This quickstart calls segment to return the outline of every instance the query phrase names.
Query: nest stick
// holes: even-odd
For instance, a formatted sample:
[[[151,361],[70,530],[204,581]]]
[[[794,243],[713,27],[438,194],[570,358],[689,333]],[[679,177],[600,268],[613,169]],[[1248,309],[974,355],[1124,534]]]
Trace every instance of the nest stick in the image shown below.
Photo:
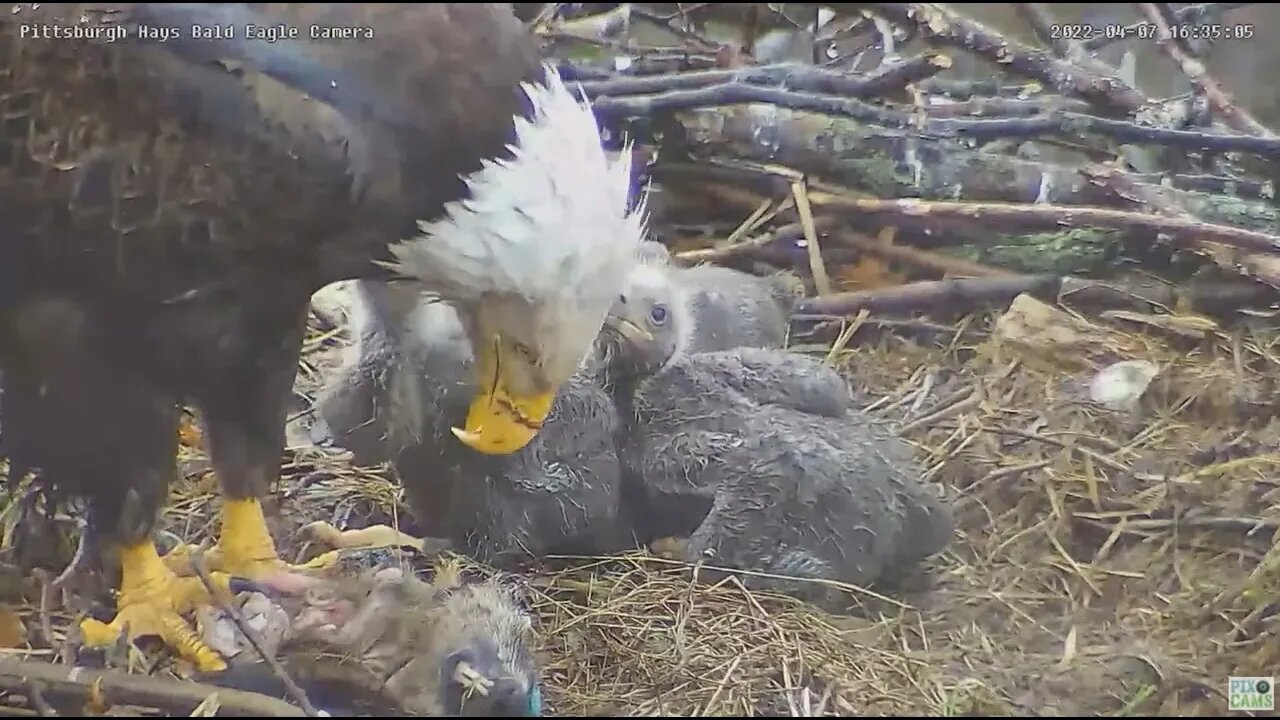
[[[1024,98],[1042,92],[1040,83],[1011,84],[995,79],[962,80],[941,78],[933,78],[919,83],[920,89],[927,94],[935,94],[959,101],[981,98]]]
[[[1030,25],[1038,39],[1052,50],[1058,57],[1071,59],[1075,57],[1078,52],[1076,44],[1073,40],[1061,36],[1054,31],[1056,23],[1049,10],[1043,3],[1019,3],[1014,5],[1018,12]]]
[[[82,703],[96,692],[100,692],[108,704],[153,707],[172,715],[187,715],[212,695],[217,695],[222,714],[245,717],[304,717],[303,711],[287,702],[256,693],[217,687],[193,681],[67,666],[45,662],[0,658],[0,691],[25,695],[33,683],[40,685],[43,694]]]
[[[980,97],[943,105],[931,105],[924,110],[929,118],[950,118],[968,116],[978,116],[1011,118],[1035,116],[1058,111],[1081,113],[1088,110],[1088,104],[1081,100],[1049,96],[1048,97],[1030,98]]]
[[[1175,17],[1179,23],[1194,23],[1200,21],[1208,12],[1217,10],[1226,11],[1249,6],[1257,3],[1218,3],[1211,2],[1185,6],[1175,11]],[[1087,51],[1096,51],[1127,38],[1135,37],[1147,23],[1139,22],[1127,26],[1124,33],[1109,33],[1096,36],[1081,43],[1082,47]]]
[[[1190,212],[1166,196],[1157,184],[1144,184],[1137,182],[1133,176],[1111,167],[1091,167],[1083,168],[1082,173],[1093,180],[1110,184],[1122,197],[1129,198],[1163,216],[1194,222],[1198,221]],[[1244,262],[1236,262],[1236,269],[1280,288],[1280,273],[1276,273],[1263,253],[1244,253]],[[1198,247],[1203,253],[1216,260],[1220,257],[1211,244],[1194,237],[1190,242]]]
[[[885,66],[863,76],[855,77],[822,68],[786,63],[752,66],[736,69],[683,72],[637,77],[622,77],[581,83],[582,90],[590,98],[656,94],[678,90],[692,90],[726,84],[741,84],[765,87],[779,87],[791,90],[860,98],[874,97],[930,77],[951,66],[950,58],[937,52],[928,52],[912,58]]]
[[[1011,276],[1017,274],[1012,271],[905,245],[899,245],[881,240],[853,231],[842,231],[835,234],[835,238],[841,243],[873,254],[911,264],[920,268],[951,275],[978,277],[988,277]]]
[[[804,227],[802,223],[796,222],[779,226],[768,232],[732,245],[686,250],[675,253],[675,259],[681,264],[686,266],[709,262],[721,262],[748,255],[754,250],[766,247],[776,242],[791,241],[804,236]],[[813,218],[813,227],[815,232],[824,232],[836,226],[840,222],[838,218],[827,216]]]
[[[1012,275],[1005,276],[924,281],[888,288],[840,293],[809,298],[800,303],[796,312],[807,315],[852,315],[864,309],[874,312],[900,313],[939,308],[971,307],[989,303],[1006,304],[1020,294],[1043,292],[1054,287],[1061,281],[1057,277],[1044,275]]]
[[[807,187],[803,179],[797,179],[792,181],[792,190],[800,217],[806,244],[806,248],[810,269],[815,285],[819,292],[825,294],[830,292],[831,286],[821,249],[810,203],[809,204]]]
[[[1280,143],[1272,136],[1247,136],[1143,126],[1136,123],[1071,112],[1057,111],[1045,115],[1027,118],[961,119],[931,119],[923,125],[922,131],[943,136],[957,135],[978,140],[991,140],[1047,136],[1072,137],[1090,133],[1107,137],[1120,142],[1149,144],[1211,151],[1251,153],[1271,158],[1280,156]]]
[[[58,714],[49,703],[45,696],[41,682],[29,680],[26,684],[27,693],[31,703],[37,715],[41,717],[57,717]]]
[[[594,110],[604,118],[638,117],[715,107],[756,104],[766,104],[798,111],[848,118],[867,125],[899,129],[912,129],[924,135],[942,138],[959,137],[981,141],[1052,136],[1071,138],[1092,133],[1122,142],[1149,144],[1221,152],[1245,152],[1267,157],[1280,157],[1280,141],[1272,137],[1251,136],[1149,127],[1130,122],[1059,110],[1032,117],[967,118],[932,116],[923,120],[898,106],[878,106],[850,97],[792,90],[780,87],[758,86],[731,80],[713,85],[644,95],[602,96],[592,102]],[[1029,108],[1006,105],[1012,115],[1025,115]],[[990,104],[989,109],[999,108],[999,104]]]
[[[202,551],[197,551],[192,554],[191,561],[192,568],[221,609],[225,611],[239,630],[244,635],[286,690],[289,695],[308,717],[320,717],[320,713],[311,703],[305,693],[292,679],[273,655],[267,652],[261,640],[250,626],[236,607],[221,600],[209,576]]]
[[[917,3],[871,3],[860,6],[898,23],[915,25],[926,40],[938,44],[965,48],[977,55],[1030,78],[1039,80],[1060,93],[1084,99],[1102,108],[1127,114],[1135,112],[1147,104],[1147,99],[1141,93],[1114,77],[1098,75],[1067,61],[1053,57],[1050,53],[1027,47],[1009,40],[979,23],[936,5]]]
[[[1280,236],[1241,228],[1204,222],[1186,216],[1162,216],[1108,208],[1000,203],[973,203],[945,201],[887,200],[864,198],[852,198],[825,193],[811,192],[810,201],[817,206],[855,212],[862,216],[878,214],[942,220],[964,220],[986,222],[1010,230],[1020,227],[1055,228],[1093,226],[1120,230],[1164,233],[1184,243],[1210,241],[1272,255],[1280,254]]]
[[[605,96],[596,98],[592,103],[594,110],[604,117],[613,118],[624,116],[650,116],[658,113],[720,106],[762,103],[792,109],[853,118],[862,122],[891,126],[904,126],[909,117],[901,111],[887,110],[850,97],[790,90],[778,87],[754,85],[731,80],[719,84],[687,89],[678,89],[649,95]]]
[[[1195,88],[1200,91],[1228,125],[1238,131],[1261,137],[1274,137],[1273,133],[1244,110],[1236,105],[1227,93],[1207,71],[1202,62],[1193,57],[1173,38],[1170,26],[1157,3],[1139,3],[1140,9],[1156,28],[1158,36],[1157,43],[1170,57],[1187,77]]]

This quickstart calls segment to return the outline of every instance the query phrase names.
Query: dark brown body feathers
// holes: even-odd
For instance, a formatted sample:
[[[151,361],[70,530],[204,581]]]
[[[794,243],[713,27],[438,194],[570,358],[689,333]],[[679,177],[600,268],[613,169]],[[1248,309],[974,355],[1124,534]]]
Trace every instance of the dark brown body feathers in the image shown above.
[[[338,278],[383,275],[373,262],[465,191],[459,175],[477,169],[484,158],[500,156],[513,135],[511,116],[522,109],[517,81],[540,77],[537,49],[506,4],[16,4],[0,17],[0,360],[5,392],[5,430],[0,449],[18,467],[40,468],[45,480],[66,491],[89,494],[94,518],[121,539],[137,539],[149,529],[173,473],[178,401],[189,401],[201,411],[216,471],[230,497],[261,496],[275,475],[308,302],[313,291]],[[31,28],[77,25],[128,29],[116,42],[33,38]],[[191,24],[236,22],[238,41],[195,41],[186,36]],[[243,37],[249,23],[298,27],[299,38],[271,43]],[[374,39],[312,40],[311,26],[370,27]],[[138,25],[178,27],[180,38],[165,43],[140,40]],[[35,334],[22,329],[50,316]]]
[[[266,276],[307,274],[312,290],[335,278],[369,274],[368,257],[384,253],[388,238],[400,239],[464,191],[458,175],[478,168],[480,159],[498,154],[511,134],[510,117],[520,110],[517,81],[536,77],[537,59],[519,24],[503,4],[275,4],[222,6],[60,4],[16,5],[0,25],[4,154],[0,154],[0,191],[7,223],[6,256],[23,247],[22,261],[58,264],[63,277],[75,276],[78,288],[167,299],[254,266]],[[300,30],[300,40],[140,42],[136,25],[170,23],[186,35],[189,23],[234,22],[243,38],[245,24],[283,24]],[[82,16],[94,24],[133,28],[127,39],[116,42],[23,39],[22,27],[44,24],[69,26]],[[309,40],[309,29],[320,26],[372,29],[374,40]]]

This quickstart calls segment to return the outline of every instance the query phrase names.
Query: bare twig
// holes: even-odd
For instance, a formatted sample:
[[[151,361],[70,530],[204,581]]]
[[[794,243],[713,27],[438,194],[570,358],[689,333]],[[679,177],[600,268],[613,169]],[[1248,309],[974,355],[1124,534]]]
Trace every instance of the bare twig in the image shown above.
[[[243,717],[303,717],[305,712],[287,702],[255,693],[217,687],[190,681],[69,666],[37,661],[28,661],[0,658],[0,690],[12,693],[24,693],[32,682],[41,683],[46,694],[82,703],[89,698],[96,684],[109,705],[130,705],[159,708],[173,715],[187,715],[212,695],[217,695],[222,714]]]
[[[1070,227],[1093,226],[1132,231],[1160,232],[1182,242],[1211,241],[1271,254],[1280,254],[1280,236],[1222,225],[1217,225],[1183,217],[1164,217],[1108,208],[1009,204],[851,198],[825,193],[812,192],[810,199],[816,205],[853,211],[865,216],[874,214],[986,221],[1002,221],[1011,226]]]
[[[1014,5],[1021,16],[1028,22],[1038,39],[1053,51],[1058,57],[1072,59],[1076,53],[1074,41],[1054,29],[1057,24],[1044,4],[1036,3],[1019,3]]]
[[[988,120],[956,119],[931,120],[923,127],[926,132],[943,136],[952,134],[982,140],[1053,135],[1070,136],[1092,133],[1109,137],[1120,142],[1154,144],[1223,152],[1243,152],[1268,157],[1280,157],[1280,144],[1271,137],[1242,136],[1185,130],[1177,130],[1145,126],[1130,122],[1066,112],[1056,112],[1045,116],[1029,118],[1005,118]]]
[[[658,94],[615,97],[600,97],[593,101],[593,107],[598,114],[606,117],[629,116],[647,116],[657,113],[710,107],[757,103],[765,103],[793,109],[849,117],[868,123],[892,126],[904,126],[911,119],[904,113],[887,110],[850,98],[791,91],[779,88],[751,85],[734,82],[725,83],[685,90],[675,90]]]
[[[930,140],[898,131],[815,114],[780,114],[745,107],[726,110],[684,112],[679,118],[687,145],[696,154],[712,153],[763,163],[782,164],[820,178],[876,196],[1131,207],[1134,203],[1111,184],[1099,183],[1073,166],[1025,160],[996,153],[984,153],[944,140]],[[1264,203],[1166,189],[1163,193],[1203,220],[1269,231],[1278,222],[1275,210]],[[665,174],[671,163],[659,164],[657,174]],[[886,173],[881,168],[894,168],[896,172]]]
[[[752,251],[779,242],[793,241],[804,236],[804,226],[799,222],[780,226],[767,233],[732,245],[676,252],[674,256],[680,264],[691,265],[707,262],[721,262],[746,255]],[[816,217],[813,224],[816,232],[823,232],[839,223],[839,218],[828,216],[826,217]]]
[[[967,100],[972,98],[995,97],[1023,99],[1043,93],[1040,83],[1010,84],[997,79],[975,80],[959,80],[939,78],[931,78],[920,83],[921,90],[926,93],[942,95],[955,100]]]
[[[1095,182],[1109,183],[1120,197],[1132,200],[1140,207],[1151,209],[1164,216],[1197,223],[1196,218],[1184,208],[1166,197],[1158,185],[1149,185],[1136,182],[1134,178],[1113,168],[1085,167],[1081,173]],[[1190,242],[1216,261],[1232,270],[1243,270],[1245,273],[1280,288],[1280,259],[1272,254],[1241,252],[1224,253],[1209,240],[1192,237]]]
[[[1102,108],[1127,114],[1137,111],[1147,103],[1147,99],[1139,92],[1116,78],[1096,75],[1050,54],[1012,42],[978,23],[941,6],[916,3],[871,3],[860,5],[896,22],[916,25],[925,39],[936,43],[967,48],[975,54],[1031,78],[1037,79],[1061,93],[1087,100]]]
[[[854,76],[813,66],[785,63],[724,70],[712,70],[631,77],[622,77],[581,83],[582,90],[590,98],[629,96],[712,87],[727,84],[741,84],[861,98],[878,96],[887,91],[899,89],[910,83],[930,77],[951,65],[950,58],[932,51],[861,76]]]
[[[1170,25],[1156,3],[1139,3],[1141,10],[1156,28],[1158,36],[1157,42],[1175,62],[1197,90],[1202,92],[1213,108],[1220,114],[1227,125],[1239,131],[1262,137],[1274,137],[1273,133],[1244,110],[1236,105],[1226,92],[1208,73],[1202,62],[1188,54],[1182,46],[1174,40]]]
[[[289,695],[309,717],[319,717],[320,713],[311,703],[305,693],[290,677],[273,654],[266,652],[262,641],[235,606],[221,601],[209,576],[202,551],[194,551],[191,557],[192,568],[212,596],[254,648],[284,687]]]
[[[70,653],[65,652],[65,648],[59,648],[53,629],[50,613],[51,607],[53,603],[54,587],[51,581],[42,569],[37,569],[32,572],[40,587],[40,601],[38,613],[40,629],[45,640],[57,655],[61,656],[64,662],[70,662]]]
[[[830,281],[823,258],[817,231],[808,197],[808,190],[805,182],[801,177],[792,181],[792,190],[804,233],[810,269],[817,291],[824,294],[830,292]]]
[[[1249,534],[1263,532],[1272,533],[1280,529],[1280,523],[1259,517],[1228,517],[1207,516],[1203,517],[1193,517],[1158,519],[1126,519],[1126,527],[1132,530],[1154,530],[1167,529],[1176,523],[1188,527],[1206,528],[1230,531],[1239,531]],[[1100,526],[1112,527],[1106,523],[1098,522]]]
[[[697,45],[699,49],[706,51],[716,51],[720,44],[689,29],[686,23],[676,23],[676,19],[681,17],[681,13],[673,13],[663,16],[652,12],[642,7],[633,5],[629,11],[637,18],[669,31],[684,39]]]
[[[685,71],[700,71],[718,67],[717,57],[713,54],[705,53],[661,51],[646,51],[631,58],[626,71],[627,76],[644,76]],[[581,61],[561,60],[557,62],[557,69],[565,80],[581,82],[610,80],[618,74],[614,60],[609,60]]]
[[[916,128],[925,136],[970,138],[979,141],[1056,135],[1070,137],[1093,132],[1122,142],[1166,145],[1226,152],[1245,152],[1267,157],[1280,157],[1280,139],[1233,135],[1142,126],[1135,123],[1066,112],[1055,112],[1041,117],[985,119],[955,118],[930,118],[923,120],[906,111],[879,107],[851,98],[789,91],[784,89],[728,82],[717,85],[641,96],[601,97],[593,102],[596,112],[605,117],[638,116],[711,107],[763,103],[797,110],[851,118],[863,123],[891,128]]]
[[[58,713],[51,706],[45,696],[43,687],[41,683],[37,681],[28,681],[26,684],[27,693],[37,715],[41,717],[57,717]]]
[[[833,233],[834,238],[842,243],[870,253],[894,259],[936,272],[957,276],[986,277],[1013,276],[1013,272],[942,254],[908,246],[893,244],[851,231],[840,231]]]
[[[1186,24],[1199,22],[1203,17],[1211,12],[1223,12],[1256,4],[1257,3],[1201,3],[1194,5],[1189,5],[1175,11],[1178,23]],[[1138,22],[1126,27],[1124,33],[1112,33],[1100,34],[1083,42],[1082,46],[1087,51],[1096,51],[1127,38],[1139,37],[1139,32],[1148,24],[1144,22]]]
[[[1217,195],[1227,195],[1238,198],[1252,200],[1269,200],[1275,197],[1274,182],[1207,174],[1176,174],[1131,174],[1133,181],[1144,184],[1161,185],[1167,184],[1175,189]]]
[[[864,309],[874,312],[899,313],[944,308],[949,311],[959,311],[986,304],[1006,304],[1019,295],[1025,293],[1038,293],[1050,291],[1060,282],[1058,277],[1043,275],[1013,275],[1004,277],[964,278],[919,282],[890,288],[842,293],[806,299],[799,303],[796,312],[808,315],[852,315]]]
[[[1088,104],[1081,100],[1051,96],[1037,98],[1021,99],[998,97],[984,97],[944,104],[931,104],[926,111],[929,118],[942,118],[968,116],[987,116],[1013,118],[1031,116],[1060,110],[1076,113],[1088,110]]]

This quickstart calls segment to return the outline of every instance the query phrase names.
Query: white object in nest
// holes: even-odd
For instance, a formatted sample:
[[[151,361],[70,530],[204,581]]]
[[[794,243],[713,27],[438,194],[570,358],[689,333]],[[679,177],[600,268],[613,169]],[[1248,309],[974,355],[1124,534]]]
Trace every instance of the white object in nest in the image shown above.
[[[1100,371],[1093,379],[1090,386],[1090,397],[1094,401],[1116,411],[1132,409],[1153,380],[1159,373],[1158,365],[1144,360],[1133,360],[1114,363]]]
[[[266,653],[274,657],[290,629],[291,623],[286,610],[261,593],[241,593],[235,601],[246,623],[262,641]],[[211,648],[230,660],[247,651],[254,662],[260,658],[251,643],[239,631],[234,621],[228,613],[214,607],[202,606],[197,610],[201,639]]]

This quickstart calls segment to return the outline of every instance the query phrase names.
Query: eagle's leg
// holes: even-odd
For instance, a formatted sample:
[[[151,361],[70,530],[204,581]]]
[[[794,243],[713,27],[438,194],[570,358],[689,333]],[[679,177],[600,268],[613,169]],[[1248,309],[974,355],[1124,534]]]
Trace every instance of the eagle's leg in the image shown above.
[[[204,438],[213,468],[222,489],[221,527],[218,545],[206,555],[210,567],[243,578],[266,581],[292,570],[323,569],[326,565],[292,568],[279,558],[260,500],[269,493],[278,477],[284,445],[288,403],[296,375],[308,308],[305,297],[295,313],[279,304],[273,309],[251,316],[258,321],[255,327],[239,329],[247,333],[269,333],[273,339],[269,355],[242,357],[216,370],[211,389],[195,398],[204,426]],[[179,548],[169,555],[171,568],[186,559],[185,549]]]
[[[133,429],[136,442],[126,445],[127,438],[117,437],[112,458],[127,475],[113,483],[111,478],[95,477],[99,491],[91,493],[90,527],[85,532],[92,538],[100,534],[114,539],[121,572],[116,616],[109,624],[90,618],[81,624],[84,644],[91,647],[110,646],[123,631],[131,638],[154,636],[205,671],[217,671],[226,666],[221,657],[199,639],[184,617],[201,604],[210,603],[210,593],[199,577],[177,577],[163,562],[150,534],[167,495],[169,481],[175,476],[174,457],[175,423],[169,407],[137,408],[134,414],[117,404],[112,408],[117,422],[139,421],[144,414],[150,422],[125,425]],[[229,601],[229,577],[220,573],[210,573],[211,585]],[[113,463],[105,458],[95,465],[103,472],[112,472]]]
[[[224,666],[220,657],[200,640],[181,615],[210,598],[200,578],[177,578],[162,562],[150,535],[176,473],[176,410],[170,396],[155,386],[146,373],[113,351],[120,340],[89,320],[93,310],[62,297],[31,298],[8,317],[0,315],[0,330],[9,329],[0,346],[8,349],[5,368],[6,450],[20,467],[40,467],[41,479],[64,492],[86,498],[89,503],[87,538],[91,550],[100,550],[99,538],[118,551],[120,575],[115,617],[109,624],[91,618],[80,625],[85,646],[97,647],[113,644],[122,633],[131,638],[155,636],[203,669],[216,670]],[[230,586],[226,576],[213,575],[214,588]]]

